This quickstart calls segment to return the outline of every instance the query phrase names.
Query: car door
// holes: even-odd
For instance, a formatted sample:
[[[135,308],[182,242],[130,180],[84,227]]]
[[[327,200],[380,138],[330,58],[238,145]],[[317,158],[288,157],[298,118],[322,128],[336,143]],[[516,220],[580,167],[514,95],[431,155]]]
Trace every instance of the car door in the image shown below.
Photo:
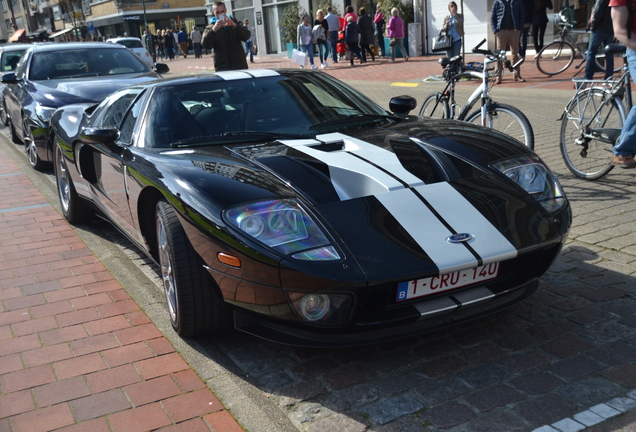
[[[122,90],[108,107],[101,114],[101,126],[120,129],[120,136],[117,142],[111,145],[92,146],[97,152],[94,160],[95,166],[96,182],[92,184],[93,199],[97,202],[109,218],[127,232],[136,237],[134,224],[129,204],[127,181],[127,173],[128,165],[135,160],[130,148],[132,135],[143,101],[139,96],[144,90],[139,88]]]
[[[21,114],[23,101],[30,97],[30,96],[27,90],[28,84],[26,80],[28,63],[32,53],[27,51],[23,56],[19,62],[15,72],[17,83],[9,84],[6,85],[4,91],[4,96],[7,113],[14,125],[15,130],[21,138],[22,137]]]

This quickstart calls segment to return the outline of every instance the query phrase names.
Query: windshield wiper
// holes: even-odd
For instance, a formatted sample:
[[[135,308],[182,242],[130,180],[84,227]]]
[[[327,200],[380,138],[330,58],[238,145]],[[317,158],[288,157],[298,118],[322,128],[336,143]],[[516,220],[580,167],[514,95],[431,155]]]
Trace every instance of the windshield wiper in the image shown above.
[[[199,136],[177,141],[171,144],[172,147],[181,147],[194,144],[215,144],[231,142],[235,142],[268,141],[282,139],[310,139],[315,138],[315,134],[299,134],[268,132],[245,131],[239,131],[235,132],[226,132],[220,135]]]
[[[358,114],[342,118],[326,121],[309,127],[310,130],[321,129],[325,128],[326,129],[337,126],[346,125],[353,123],[356,126],[379,122],[389,120],[391,120],[395,122],[403,120],[403,118],[388,114],[384,115],[378,114]]]

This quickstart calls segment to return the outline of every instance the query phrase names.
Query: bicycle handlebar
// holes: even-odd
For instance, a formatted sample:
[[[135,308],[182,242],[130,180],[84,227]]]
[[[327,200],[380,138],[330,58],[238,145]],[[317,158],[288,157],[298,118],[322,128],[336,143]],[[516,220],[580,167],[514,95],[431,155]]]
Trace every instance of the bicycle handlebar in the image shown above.
[[[479,44],[472,48],[472,52],[476,54],[480,54],[484,55],[493,59],[502,60],[504,61],[504,66],[512,72],[516,66],[518,66],[522,61],[518,62],[514,67],[509,60],[505,59],[505,51],[500,51],[494,52],[488,49],[484,50],[479,48],[488,40],[485,37]]]

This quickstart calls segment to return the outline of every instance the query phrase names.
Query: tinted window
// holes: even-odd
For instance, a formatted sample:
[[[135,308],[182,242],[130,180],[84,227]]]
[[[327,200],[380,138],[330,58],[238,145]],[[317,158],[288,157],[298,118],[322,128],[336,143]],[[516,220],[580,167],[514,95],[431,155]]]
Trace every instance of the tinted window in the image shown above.
[[[143,90],[139,89],[129,89],[131,90],[126,90],[119,93],[117,98],[113,99],[111,103],[104,111],[102,115],[102,127],[110,127],[119,128],[126,112],[139,93]]]
[[[129,143],[132,141],[132,137],[137,120],[140,116],[143,105],[144,97],[138,97],[134,102],[126,114],[123,122],[120,129],[120,141],[125,143]]]
[[[30,68],[29,76],[30,80],[39,80],[69,78],[89,76],[98,76],[145,72],[149,71],[148,66],[135,55],[126,49],[92,49],[88,50],[76,50],[34,53]]]
[[[2,55],[0,66],[2,72],[12,71],[16,69],[20,59],[22,55],[26,50],[21,51],[16,51],[4,52]]]

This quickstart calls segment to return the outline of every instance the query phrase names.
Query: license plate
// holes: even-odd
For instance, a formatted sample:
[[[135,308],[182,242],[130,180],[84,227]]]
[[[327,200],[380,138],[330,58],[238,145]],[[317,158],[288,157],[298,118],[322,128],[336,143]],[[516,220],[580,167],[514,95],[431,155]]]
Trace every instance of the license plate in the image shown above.
[[[452,273],[400,283],[398,286],[396,301],[402,301],[454,289],[490,279],[496,278],[499,270],[499,263],[497,262],[469,269],[462,270]]]

